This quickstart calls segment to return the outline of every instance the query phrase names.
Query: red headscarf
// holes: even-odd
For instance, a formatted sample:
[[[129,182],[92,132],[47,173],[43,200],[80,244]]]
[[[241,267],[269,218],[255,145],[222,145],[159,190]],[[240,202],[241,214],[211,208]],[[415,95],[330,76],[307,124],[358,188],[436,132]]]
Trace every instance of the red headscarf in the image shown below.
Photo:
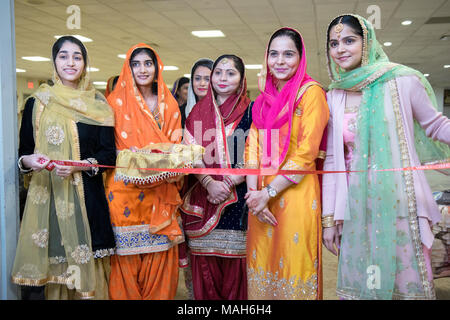
[[[218,106],[215,99],[215,93],[210,82],[208,89],[207,95],[196,104],[186,120],[185,135],[184,143],[193,143],[200,144],[208,150],[210,150],[205,153],[213,155],[214,159],[212,164],[210,160],[204,161],[207,168],[231,168],[228,157],[228,152],[226,142],[226,138],[225,127],[233,124],[233,130],[239,124],[251,101],[246,95],[247,90],[245,75],[243,75],[241,80],[240,89],[234,94],[229,97],[222,105]],[[237,196],[235,192],[232,194],[231,198],[222,203],[217,205],[208,201],[206,197],[208,193],[196,179],[185,196],[182,211],[186,213],[183,217],[183,223],[186,234],[191,238],[204,236],[213,230],[219,221],[221,213],[227,206],[237,201]],[[204,133],[208,130],[215,130],[216,134],[211,140],[207,140],[203,139]],[[196,122],[201,122],[201,132],[195,132],[194,127]],[[217,180],[222,180],[223,176],[213,176]],[[211,74],[215,73],[213,68]]]

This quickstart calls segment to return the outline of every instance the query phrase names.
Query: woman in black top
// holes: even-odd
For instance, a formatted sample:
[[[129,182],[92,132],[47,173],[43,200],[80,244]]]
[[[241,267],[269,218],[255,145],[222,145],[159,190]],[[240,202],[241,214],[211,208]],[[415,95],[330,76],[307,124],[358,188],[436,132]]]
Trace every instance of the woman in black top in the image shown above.
[[[87,69],[87,51],[79,40],[68,35],[57,40],[53,47],[54,71],[54,86],[43,85],[26,101],[20,130],[19,163],[20,172],[32,175],[22,221],[15,262],[12,274],[12,281],[17,284],[31,286],[46,286],[46,299],[94,298],[99,299],[108,299],[109,264],[109,256],[114,254],[115,242],[101,173],[104,169],[98,167],[56,165],[52,171],[45,170],[52,160],[74,161],[89,164],[114,165],[116,157],[113,113],[105,98],[90,85]]]

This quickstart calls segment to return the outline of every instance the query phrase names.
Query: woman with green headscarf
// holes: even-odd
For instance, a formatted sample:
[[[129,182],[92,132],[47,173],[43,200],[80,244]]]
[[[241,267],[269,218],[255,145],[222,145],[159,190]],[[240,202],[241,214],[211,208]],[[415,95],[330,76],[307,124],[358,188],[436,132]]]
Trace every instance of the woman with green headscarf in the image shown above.
[[[327,47],[328,69],[331,80],[330,90],[327,95],[330,112],[327,153],[324,170],[353,171],[348,173],[325,174],[323,180],[323,240],[326,247],[332,252],[339,255],[337,295],[345,299],[435,299],[430,254],[433,238],[431,226],[440,221],[440,214],[423,171],[379,171],[380,169],[403,168],[427,163],[448,162],[450,158],[450,120],[436,110],[436,100],[431,86],[420,72],[399,64],[391,63],[376,38],[373,26],[365,19],[356,15],[342,15],[332,21],[327,30]]]
[[[53,85],[42,84],[25,103],[24,112],[21,124],[18,167],[21,173],[31,175],[12,273],[12,282],[21,286],[44,287],[47,300],[88,299],[107,300],[110,269],[110,256],[114,255],[116,246],[102,176],[103,168],[88,165],[101,164],[110,166],[115,164],[116,154],[114,132],[114,114],[105,97],[93,87],[89,75],[89,58],[86,47],[74,36],[62,36],[52,46],[53,70]],[[55,163],[49,160],[65,161],[65,164]]]

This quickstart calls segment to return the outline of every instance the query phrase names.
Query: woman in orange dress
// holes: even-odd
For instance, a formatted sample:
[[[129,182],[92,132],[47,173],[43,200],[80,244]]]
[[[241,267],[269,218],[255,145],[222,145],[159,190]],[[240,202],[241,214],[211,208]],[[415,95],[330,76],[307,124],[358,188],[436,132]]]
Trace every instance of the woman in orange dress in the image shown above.
[[[316,174],[302,175],[247,176],[248,192],[246,196],[250,212],[247,242],[248,299],[322,299],[321,270],[321,208],[319,180]],[[320,85],[306,74],[306,54],[301,36],[295,29],[283,28],[274,33],[270,39],[266,54],[265,67],[260,81],[262,94],[256,99],[253,109],[253,122],[246,149],[246,167],[288,170],[315,170],[322,138],[329,116],[325,94]]]
[[[171,299],[175,296],[178,282],[178,244],[182,239],[182,233],[177,220],[178,214],[177,210],[181,202],[176,183],[161,182],[142,187],[122,181],[114,181],[115,171],[110,171],[106,180],[106,190],[117,248],[116,255],[111,261],[110,292],[110,299]],[[128,149],[140,149],[152,143],[179,143],[181,139],[181,125],[178,105],[163,80],[162,75],[163,65],[159,57],[151,47],[142,43],[134,46],[129,50],[115,89],[107,98],[114,111],[116,119],[115,132],[117,151]]]

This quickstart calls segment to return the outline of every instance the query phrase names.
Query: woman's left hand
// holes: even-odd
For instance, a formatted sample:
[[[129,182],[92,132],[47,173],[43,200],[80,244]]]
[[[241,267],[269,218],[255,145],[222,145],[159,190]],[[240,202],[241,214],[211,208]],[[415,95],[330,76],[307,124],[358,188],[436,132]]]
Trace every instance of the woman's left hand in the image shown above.
[[[260,222],[267,223],[273,226],[277,226],[278,224],[278,223],[275,217],[266,206],[258,215],[257,213],[257,217]]]
[[[55,174],[60,177],[62,178],[66,178],[70,176],[74,172],[74,168],[76,167],[70,166],[59,165],[55,164]]]
[[[249,208],[249,210],[256,214],[258,214],[264,210],[267,206],[269,199],[270,198],[266,189],[263,189],[259,191],[249,191],[245,196],[246,201],[247,205]]]

